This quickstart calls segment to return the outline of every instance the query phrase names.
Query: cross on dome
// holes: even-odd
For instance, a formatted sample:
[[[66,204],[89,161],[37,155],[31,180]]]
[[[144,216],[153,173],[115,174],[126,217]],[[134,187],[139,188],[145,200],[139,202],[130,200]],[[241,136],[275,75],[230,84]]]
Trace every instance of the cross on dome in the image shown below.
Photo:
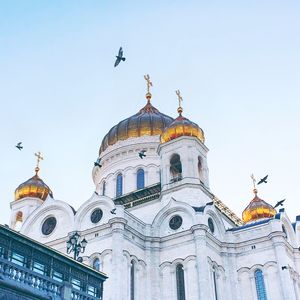
[[[180,93],[180,90],[176,90],[175,92],[178,98],[178,100],[179,106],[177,110],[180,116],[181,116],[181,115],[183,111],[181,104],[183,100],[183,99]]]
[[[154,86],[153,85],[151,81],[150,82],[150,78],[149,74],[145,74],[147,75],[144,75],[144,79],[146,80],[147,84],[147,89],[146,98],[148,101],[149,103],[152,96],[150,92],[150,87]]]
[[[40,161],[44,159],[41,152],[39,150],[38,152],[34,154],[37,158],[37,164],[35,169],[36,175],[40,169],[39,166]]]

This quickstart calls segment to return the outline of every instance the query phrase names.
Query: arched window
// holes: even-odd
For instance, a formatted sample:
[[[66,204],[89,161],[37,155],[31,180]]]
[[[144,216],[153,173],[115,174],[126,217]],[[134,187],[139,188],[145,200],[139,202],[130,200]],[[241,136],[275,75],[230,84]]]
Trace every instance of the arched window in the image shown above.
[[[262,270],[258,269],[254,272],[255,278],[255,282],[256,286],[257,296],[258,300],[267,300],[267,298],[264,281]]]
[[[23,222],[23,215],[22,211],[19,211],[16,215],[16,222]]]
[[[217,300],[218,300],[217,284],[216,268],[214,266],[213,269],[213,284],[214,288],[213,286],[214,292],[214,299]]]
[[[93,269],[97,270],[98,272],[100,269],[100,262],[99,258],[95,258],[93,261]]]
[[[177,294],[177,300],[185,300],[185,290],[184,277],[184,273],[183,266],[182,264],[178,264],[176,267],[176,276]]]
[[[202,159],[199,155],[198,157],[198,172],[201,184],[202,182],[203,184],[203,166]]]
[[[23,213],[24,212],[20,211],[18,212],[17,213],[15,219],[14,230],[19,231],[20,231],[21,227],[22,227],[23,217]]]
[[[102,186],[102,195],[105,196],[106,190],[106,183],[107,182],[103,181]]]
[[[143,169],[138,169],[137,172],[137,189],[141,189],[144,188],[145,184],[144,171]]]
[[[122,196],[123,192],[123,178],[122,174],[118,174],[117,176],[116,185],[116,197]]]
[[[282,230],[285,236],[286,239],[288,237],[286,229],[284,225],[282,225]]]
[[[131,263],[130,274],[130,300],[135,300],[135,263],[132,259]]]
[[[170,168],[171,178],[171,182],[176,182],[181,180],[182,178],[182,165],[180,160],[180,156],[177,154],[173,154],[170,160]]]

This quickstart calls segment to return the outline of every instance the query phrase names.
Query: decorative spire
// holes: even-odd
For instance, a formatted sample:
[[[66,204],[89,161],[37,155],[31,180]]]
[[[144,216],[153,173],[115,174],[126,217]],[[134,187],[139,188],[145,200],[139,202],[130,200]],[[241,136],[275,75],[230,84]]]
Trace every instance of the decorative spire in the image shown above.
[[[253,191],[256,196],[257,194],[256,180],[253,174],[250,176],[253,182],[253,189],[254,187]]]
[[[180,90],[176,90],[175,92],[178,98],[179,105],[177,111],[181,117],[183,110],[183,109],[181,105],[181,103],[183,100],[183,99],[180,93]]]
[[[40,169],[39,166],[40,161],[44,159],[40,151],[36,153],[35,154],[36,158],[37,156],[37,164],[35,170],[37,176]]]
[[[150,82],[150,78],[149,74],[145,74],[147,75],[144,75],[144,79],[146,80],[147,84],[147,88],[146,99],[148,100],[148,104],[149,103],[152,96],[152,94],[150,92],[150,87],[154,86],[153,85],[151,81]]]

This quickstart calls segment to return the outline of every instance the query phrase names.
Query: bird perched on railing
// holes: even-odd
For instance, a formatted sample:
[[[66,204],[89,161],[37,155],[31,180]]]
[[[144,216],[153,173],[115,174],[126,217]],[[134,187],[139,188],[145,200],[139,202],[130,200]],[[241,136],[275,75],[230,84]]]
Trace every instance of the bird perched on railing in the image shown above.
[[[257,184],[258,185],[262,183],[267,183],[267,181],[268,175],[267,175],[261,179],[260,180]]]
[[[142,151],[138,152],[139,157],[142,159],[144,159],[142,158],[147,156],[145,154],[146,150],[140,150]]]
[[[96,167],[97,166],[101,168],[103,166],[99,163],[101,163],[101,158],[99,158],[95,161],[97,162],[94,162],[94,166]]]
[[[121,46],[118,53],[119,54],[115,57],[117,58],[115,62],[114,67],[118,66],[121,61],[125,61],[126,59],[127,58],[123,57],[123,50]]]
[[[18,145],[14,146],[19,149],[21,151],[23,149],[22,142],[20,142],[16,144]]]

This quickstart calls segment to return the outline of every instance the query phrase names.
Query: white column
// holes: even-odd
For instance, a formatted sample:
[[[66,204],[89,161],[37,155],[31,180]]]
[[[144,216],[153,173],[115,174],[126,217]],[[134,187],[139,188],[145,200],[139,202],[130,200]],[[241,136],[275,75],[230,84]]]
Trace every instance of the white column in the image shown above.
[[[287,255],[285,248],[284,242],[282,241],[282,237],[275,237],[272,239],[275,250],[276,259],[278,267],[278,273],[280,278],[281,292],[281,298],[287,300],[294,300],[296,299],[292,281],[290,275],[288,264],[288,260]],[[282,266],[286,266],[288,268],[283,270],[282,270]]]
[[[127,282],[124,282],[123,275],[127,270],[124,270],[123,257],[123,237],[124,227],[126,223],[126,220],[122,218],[114,218],[109,220],[111,226],[112,236],[112,261],[113,271],[110,276],[113,282],[122,283],[122,287],[116,288],[113,289],[113,295],[112,299],[123,299],[123,291],[127,289]]]
[[[196,253],[196,258],[198,278],[198,284],[199,288],[200,300],[206,300],[210,299],[209,292],[209,270],[207,258],[206,243],[206,233],[205,228],[200,228],[199,224],[191,227],[192,231],[193,229],[195,247]]]
[[[225,299],[235,300],[234,299],[234,298],[238,299],[242,299],[240,292],[237,271],[235,254],[231,253],[233,249],[229,248],[226,248],[223,250],[225,254],[226,252],[226,256],[223,256],[223,261],[225,272],[225,278],[224,291]]]

